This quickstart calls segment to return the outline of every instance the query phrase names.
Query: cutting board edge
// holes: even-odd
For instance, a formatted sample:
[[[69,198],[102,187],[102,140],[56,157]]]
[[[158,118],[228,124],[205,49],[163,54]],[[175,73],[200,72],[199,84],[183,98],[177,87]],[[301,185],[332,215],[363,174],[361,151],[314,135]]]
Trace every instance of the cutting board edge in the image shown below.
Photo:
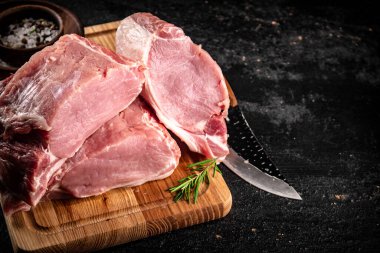
[[[170,231],[189,227],[213,220],[218,220],[228,215],[232,207],[232,195],[229,188],[226,195],[226,199],[223,200],[217,205],[207,207],[209,208],[217,206],[221,209],[221,216],[205,219],[200,219],[194,222],[191,212],[199,211],[199,209],[193,209],[184,216],[182,220],[178,220],[179,223],[185,223],[189,225],[179,227],[159,230],[154,230],[160,232],[154,233],[149,233],[147,228],[145,234],[141,229],[142,224],[135,224],[134,226],[126,228],[121,228],[112,232],[116,234],[121,234],[129,232],[131,230],[140,230],[142,233],[137,233],[126,239],[121,238],[108,244],[107,242],[101,246],[95,245],[92,242],[101,240],[102,234],[96,234],[89,236],[84,234],[82,238],[75,238],[75,240],[61,242],[57,244],[44,247],[40,247],[40,245],[36,245],[33,247],[27,242],[30,240],[24,241],[23,239],[27,237],[40,241],[46,237],[51,237],[55,240],[59,241],[58,237],[65,237],[65,233],[73,233],[77,231],[89,229],[94,226],[100,226],[111,221],[107,220],[94,224],[88,224],[82,227],[49,234],[43,233],[37,233],[28,228],[28,226],[23,227],[13,226],[11,227],[17,227],[16,230],[10,230],[10,236],[14,252],[59,252],[75,250],[75,252],[79,252],[77,246],[78,243],[82,245],[83,252],[91,250],[98,250],[107,248],[150,237],[159,235]],[[148,225],[155,222],[162,223],[162,219],[160,218],[150,220],[143,226],[150,226]],[[24,219],[24,222],[18,220],[19,226],[22,223],[26,224],[24,215],[19,215],[18,219]],[[16,235],[18,229],[22,230],[23,238],[18,238]],[[7,225],[10,226],[11,217],[5,217]],[[135,214],[126,214],[123,218],[127,219],[127,217]]]

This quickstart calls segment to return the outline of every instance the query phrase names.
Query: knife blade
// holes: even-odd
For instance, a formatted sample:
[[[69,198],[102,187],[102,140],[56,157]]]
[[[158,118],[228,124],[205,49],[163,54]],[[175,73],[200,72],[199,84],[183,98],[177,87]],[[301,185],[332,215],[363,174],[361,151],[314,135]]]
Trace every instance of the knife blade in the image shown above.
[[[248,162],[240,156],[231,148],[229,148],[230,153],[223,162],[226,166],[240,177],[249,183],[263,190],[279,196],[298,200],[302,200],[302,199],[295,189],[288,184],[284,181],[273,176],[271,176],[263,172],[253,165]]]
[[[284,177],[265,152],[264,149],[257,139],[244,116],[238,105],[237,104],[229,109],[229,119],[227,122],[229,135],[230,153],[223,162],[226,166],[243,179],[253,185],[261,189],[279,196],[293,199],[302,200],[302,199],[295,189],[289,185]]]

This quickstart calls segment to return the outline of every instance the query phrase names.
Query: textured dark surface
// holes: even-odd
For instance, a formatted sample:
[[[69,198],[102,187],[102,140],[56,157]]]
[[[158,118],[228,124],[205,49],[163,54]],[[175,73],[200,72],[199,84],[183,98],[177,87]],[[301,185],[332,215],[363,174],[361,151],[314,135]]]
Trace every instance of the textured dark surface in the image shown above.
[[[177,252],[198,250],[216,252],[244,252],[251,250],[266,252],[280,251],[289,252],[374,252],[380,249],[380,154],[379,150],[380,116],[380,64],[379,49],[380,33],[378,9],[374,5],[374,1],[362,1],[351,4],[346,1],[235,1],[149,1],[96,1],[60,0],[55,2],[65,6],[77,13],[85,25],[90,25],[117,20],[137,11],[149,11],[184,28],[185,32],[204,47],[222,67],[238,98],[245,114],[256,135],[290,183],[302,194],[303,201],[292,201],[271,195],[254,188],[224,168],[224,176],[231,190],[233,198],[233,207],[229,215],[223,219],[108,249],[102,252],[150,251],[155,252]],[[4,222],[0,216],[0,252],[7,252],[12,250]]]

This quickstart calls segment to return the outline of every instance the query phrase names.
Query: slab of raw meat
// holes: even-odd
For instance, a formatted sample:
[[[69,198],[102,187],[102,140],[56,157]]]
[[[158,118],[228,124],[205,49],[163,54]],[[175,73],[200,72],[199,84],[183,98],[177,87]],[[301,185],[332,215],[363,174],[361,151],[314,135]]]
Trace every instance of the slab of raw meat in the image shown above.
[[[187,144],[192,151],[201,153],[208,157],[218,157],[220,161],[228,154],[227,139],[227,131],[225,120],[229,105],[229,99],[226,84],[220,68],[210,55],[199,46],[193,43],[189,37],[185,35],[182,29],[164,21],[148,13],[136,13],[123,20],[117,30],[116,37],[116,49],[118,53],[135,60],[142,61],[147,67],[145,84],[143,90],[142,95],[154,109],[159,119],[167,128],[171,130]]]
[[[180,154],[180,150],[174,139],[170,135],[166,129],[155,117],[147,107],[143,100],[138,98],[126,109],[105,124],[92,135],[83,145],[75,156],[66,161],[57,175],[49,193],[49,198],[60,198],[63,196],[72,196],[80,198],[97,195],[114,188],[125,186],[133,186],[140,185],[148,181],[156,180],[168,177],[174,170],[179,162]]]
[[[77,35],[67,35],[62,37],[53,45],[37,53],[11,77],[0,83],[0,183],[3,199],[23,201],[32,206],[36,205],[46,191],[50,179],[66,160],[74,155],[79,149],[87,138],[106,122],[123,110],[136,98],[141,91],[144,79],[140,65],[116,54]]]

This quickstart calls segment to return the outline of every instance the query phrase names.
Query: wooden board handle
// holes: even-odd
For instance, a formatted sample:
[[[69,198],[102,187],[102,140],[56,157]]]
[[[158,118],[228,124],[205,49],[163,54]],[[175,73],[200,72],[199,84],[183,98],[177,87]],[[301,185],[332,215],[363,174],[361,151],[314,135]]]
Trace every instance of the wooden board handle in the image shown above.
[[[237,106],[238,104],[237,98],[236,98],[234,93],[229,83],[225,77],[225,80],[227,87],[229,95],[230,101],[230,106],[233,107]]]

